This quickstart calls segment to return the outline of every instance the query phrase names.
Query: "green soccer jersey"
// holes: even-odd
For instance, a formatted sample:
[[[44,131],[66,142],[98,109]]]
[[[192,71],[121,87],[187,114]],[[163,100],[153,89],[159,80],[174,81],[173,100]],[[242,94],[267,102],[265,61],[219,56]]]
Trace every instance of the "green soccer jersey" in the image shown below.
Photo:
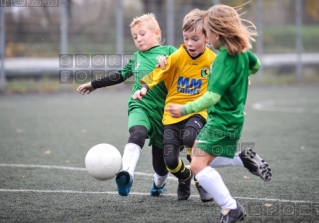
[[[159,45],[152,48],[147,51],[136,51],[130,59],[128,64],[122,69],[122,75],[125,80],[130,80],[135,83],[132,90],[133,94],[136,90],[142,89],[142,85],[139,80],[154,70],[157,63],[157,56],[168,56],[177,50],[175,47],[169,46],[163,46]],[[164,82],[163,82],[157,86],[146,94],[142,100],[133,100],[133,95],[129,98],[129,102],[128,111],[129,112],[136,107],[139,107],[147,110],[148,114],[153,115],[162,119],[162,115],[167,92]]]
[[[138,110],[143,110],[145,115],[147,116],[150,127],[148,130],[149,145],[154,145],[160,148],[163,148],[162,142],[163,138],[162,123],[162,118],[167,91],[165,84],[162,82],[160,83],[145,95],[142,100],[134,100],[133,95],[135,91],[141,89],[142,85],[139,80],[153,71],[158,62],[157,61],[158,56],[168,56],[177,50],[175,47],[169,46],[157,46],[152,48],[147,51],[136,51],[130,59],[128,64],[122,69],[122,75],[125,80],[131,79],[134,84],[132,91],[133,93],[128,101],[129,125],[129,129],[131,124],[144,126],[144,122],[140,120],[130,120],[136,117],[132,114]]]
[[[256,56],[250,51],[239,53],[234,56],[228,54],[226,47],[221,47],[219,52],[211,68],[211,75],[209,77],[208,90],[221,95],[221,97],[218,103],[208,109],[209,118],[212,126],[221,131],[229,137],[234,138],[240,138],[244,121],[244,108],[247,96],[248,82],[248,78],[251,69],[253,69],[259,62]]]

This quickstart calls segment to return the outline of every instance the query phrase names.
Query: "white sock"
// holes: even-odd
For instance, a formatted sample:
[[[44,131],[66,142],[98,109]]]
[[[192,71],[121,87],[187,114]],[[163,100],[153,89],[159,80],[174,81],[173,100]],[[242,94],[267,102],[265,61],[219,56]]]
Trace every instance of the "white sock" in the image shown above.
[[[154,173],[154,182],[156,187],[158,188],[162,187],[165,183],[168,177],[169,173],[167,175],[163,176],[158,175],[155,171]]]
[[[238,154],[235,154],[234,158],[232,159],[225,157],[218,156],[214,158],[214,159],[210,164],[211,167],[213,168],[217,167],[234,166],[239,166],[244,167],[244,165],[241,159]]]
[[[196,178],[199,183],[214,199],[217,204],[223,209],[235,209],[237,206],[236,202],[231,196],[219,173],[214,169],[209,166],[200,171],[196,176]]]
[[[141,148],[137,145],[133,143],[127,143],[125,146],[125,147],[122,159],[122,164],[123,170],[127,170],[130,174],[133,177],[137,162],[138,162],[141,150]]]

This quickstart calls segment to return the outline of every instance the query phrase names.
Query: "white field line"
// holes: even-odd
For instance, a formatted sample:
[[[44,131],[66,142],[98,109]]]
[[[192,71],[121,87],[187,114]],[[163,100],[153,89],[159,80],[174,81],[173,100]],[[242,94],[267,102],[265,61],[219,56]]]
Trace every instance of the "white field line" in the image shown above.
[[[67,170],[71,170],[86,171],[86,168],[74,167],[59,166],[43,165],[37,165],[17,164],[0,164],[0,167],[14,167],[31,168],[35,168],[52,169],[58,169]]]
[[[0,187],[0,192],[23,193],[31,193],[29,192],[36,193],[56,193],[77,194],[105,194],[116,195],[119,193],[112,191],[99,192],[97,191],[84,191],[64,190],[43,190],[23,189],[1,189]],[[310,201],[302,200],[288,200],[284,199],[264,198],[243,197],[234,197],[235,199],[246,200],[251,200],[269,202],[293,203],[300,203],[309,204],[307,203],[315,204],[319,204],[319,202]],[[150,196],[150,194],[148,193],[134,192],[130,192],[130,195],[146,196]],[[174,194],[168,194],[164,193],[162,196],[176,197],[178,195]],[[191,197],[194,197],[199,198],[199,195],[191,195]]]
[[[23,192],[46,193],[66,193],[73,194],[71,193],[82,194],[118,194],[117,192],[111,191],[104,192],[90,191],[84,191],[62,190],[43,190],[21,189],[1,189],[0,187],[0,192]],[[86,169],[84,168],[71,167],[61,166],[40,165],[36,165],[14,164],[1,164],[0,162],[0,167],[11,167],[34,168],[56,169],[71,170],[86,171]],[[242,197],[234,197],[235,199],[248,200],[252,200],[270,202],[294,203],[308,203],[319,204],[319,202],[300,200],[288,200],[284,199],[268,198],[262,198]],[[131,192],[130,191],[130,195],[150,196],[149,195],[149,193]],[[153,177],[153,174],[144,173],[140,172],[135,172],[134,174],[138,175],[147,176]],[[163,196],[171,196],[175,198],[176,194],[163,194]],[[170,177],[167,179],[176,180],[176,178],[174,177]],[[191,197],[199,197],[199,195],[191,195]]]
[[[86,168],[78,167],[57,166],[45,165],[37,165],[29,164],[31,165],[25,164],[8,164],[0,163],[0,167],[12,167],[29,168],[34,168],[51,169],[55,169],[68,170],[83,171],[87,171]],[[147,176],[153,177],[154,174],[152,173],[134,172],[134,175]],[[169,176],[168,179],[174,180],[178,180],[174,177]]]

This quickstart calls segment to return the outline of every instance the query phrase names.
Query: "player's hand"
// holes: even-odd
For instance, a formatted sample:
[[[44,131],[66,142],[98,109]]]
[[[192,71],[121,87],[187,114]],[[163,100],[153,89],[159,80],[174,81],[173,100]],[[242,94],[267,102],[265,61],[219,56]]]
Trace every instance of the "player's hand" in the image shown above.
[[[167,57],[163,56],[159,56],[157,59],[158,63],[156,66],[156,68],[162,67],[160,68],[165,69],[167,64]]]
[[[89,83],[88,81],[88,83],[83,84],[78,87],[76,91],[81,94],[84,95],[84,94],[88,94],[95,90],[92,86],[90,81]]]
[[[146,95],[147,91],[148,90],[144,87],[140,90],[138,90],[134,93],[133,98],[135,100],[140,100]]]
[[[250,78],[248,76],[248,86],[252,85],[251,84]]]
[[[171,104],[166,107],[165,108],[166,111],[169,111],[170,115],[173,117],[177,118],[182,116],[182,106],[177,104]]]

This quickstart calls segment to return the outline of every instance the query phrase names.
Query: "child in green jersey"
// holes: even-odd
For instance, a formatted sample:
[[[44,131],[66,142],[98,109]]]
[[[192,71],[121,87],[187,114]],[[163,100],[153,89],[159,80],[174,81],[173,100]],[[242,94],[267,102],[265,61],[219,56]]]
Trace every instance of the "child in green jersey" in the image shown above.
[[[250,40],[255,33],[251,31],[242,23],[243,21],[234,8],[224,5],[215,5],[206,12],[203,19],[204,26],[209,40],[215,49],[220,50],[211,67],[211,75],[209,77],[208,90],[203,96],[196,100],[185,105],[177,105],[172,104],[166,107],[172,117],[179,117],[208,108],[208,120],[206,124],[199,133],[192,149],[192,159],[191,168],[201,186],[210,194],[221,208],[220,222],[234,223],[243,219],[246,215],[245,209],[237,202],[233,199],[218,172],[212,167],[215,160],[222,159],[233,158],[237,148],[237,144],[241,134],[244,121],[244,108],[247,95],[248,75],[256,73],[260,67],[260,62],[252,52],[248,50],[251,46]],[[251,172],[262,177],[266,181],[271,180],[271,172],[267,164],[251,149],[247,149],[245,153],[240,153],[241,158],[245,160]],[[244,21],[250,23],[254,27],[250,21]]]
[[[167,58],[161,58],[158,63],[166,69],[159,68],[141,79],[144,87],[140,90],[135,92],[133,98],[140,99],[155,86],[163,80],[167,87],[168,93],[166,99],[166,105],[173,104],[185,104],[190,101],[194,101],[205,93],[207,89],[209,75],[215,75],[209,72],[209,67],[214,60],[215,56],[214,52],[205,47],[207,38],[206,33],[203,27],[202,18],[205,12],[195,8],[184,17],[182,29],[183,29],[184,42],[179,49]],[[163,118],[163,125],[164,137],[163,141],[164,147],[164,158],[168,171],[179,179],[179,184],[177,192],[179,200],[186,200],[190,195],[191,174],[188,168],[179,157],[180,150],[192,148],[197,134],[206,123],[207,113],[206,109],[199,112],[192,113],[178,118],[171,117],[168,111],[164,111]],[[212,167],[238,166],[245,167],[251,172],[255,174],[256,166],[251,164],[250,159],[247,159],[242,155],[246,153],[248,148],[244,148],[242,151],[237,153],[232,159],[221,157],[216,158],[210,165]],[[196,189],[197,188],[202,202],[208,202],[213,199],[201,186],[194,177]],[[267,171],[257,175],[264,179],[272,174],[268,168]],[[191,157],[187,157],[190,162]]]
[[[130,97],[128,103],[128,128],[130,135],[124,150],[122,161],[122,165],[123,169],[116,176],[116,182],[119,194],[123,196],[128,196],[133,182],[134,171],[140,155],[141,149],[143,148],[146,138],[150,138],[150,145],[152,145],[152,162],[154,170],[154,182],[150,192],[152,196],[157,196],[163,193],[163,189],[168,175],[168,171],[164,163],[162,139],[163,139],[162,128],[162,118],[167,91],[163,82],[156,87],[154,91],[142,100],[138,101],[134,100]],[[153,14],[147,14],[136,18],[130,23],[131,32],[135,45],[138,50],[133,55],[126,66],[122,70],[107,76],[101,79],[84,84],[78,87],[77,91],[82,94],[88,94],[98,88],[109,86],[121,83],[130,77],[134,75],[135,79],[135,84],[132,90],[133,93],[142,87],[140,80],[144,75],[152,71],[158,63],[157,60],[159,56],[167,56],[173,53],[177,49],[171,46],[164,46],[160,45],[161,41],[161,31],[157,21]]]

